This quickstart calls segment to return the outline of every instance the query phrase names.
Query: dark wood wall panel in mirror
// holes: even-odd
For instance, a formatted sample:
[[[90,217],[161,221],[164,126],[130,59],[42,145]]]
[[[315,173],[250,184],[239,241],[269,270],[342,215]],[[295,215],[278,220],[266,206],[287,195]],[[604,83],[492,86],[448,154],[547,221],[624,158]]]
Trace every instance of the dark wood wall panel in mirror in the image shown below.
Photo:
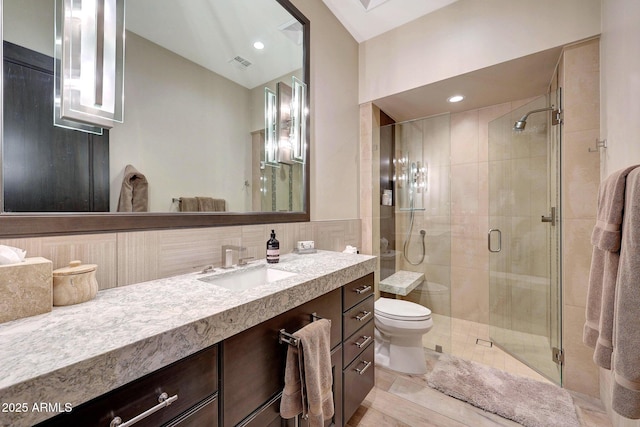
[[[127,0],[124,84],[124,123],[117,123],[101,136],[52,126],[54,18],[54,0],[1,0],[3,37],[2,152],[2,211],[0,215],[0,237],[11,237],[171,228],[179,228],[310,221],[309,210],[309,74],[309,20],[287,0],[204,0],[207,11],[190,10],[181,0]],[[290,85],[293,77],[306,83],[305,152],[304,162],[264,165],[265,110],[264,91],[282,81]],[[148,180],[148,212],[119,212],[118,200],[127,164],[135,166]],[[185,198],[206,197],[225,200],[226,212],[183,212]],[[153,19],[190,21],[189,31],[157,32],[171,25],[153,25]],[[252,47],[258,33],[271,37],[261,52]],[[240,70],[237,57],[253,63],[245,70]],[[238,20],[255,24],[225,28]],[[15,57],[30,57],[28,65]],[[210,28],[219,28],[219,34],[210,34]],[[200,46],[195,39],[206,39]],[[210,59],[200,54],[208,51]],[[232,98],[219,98],[229,93]]]
[[[5,41],[3,45],[4,51],[4,95],[5,105],[3,121],[4,132],[3,145],[3,168],[4,212],[109,212],[109,157],[108,130],[101,136],[52,126],[54,78],[53,58],[23,47]]]

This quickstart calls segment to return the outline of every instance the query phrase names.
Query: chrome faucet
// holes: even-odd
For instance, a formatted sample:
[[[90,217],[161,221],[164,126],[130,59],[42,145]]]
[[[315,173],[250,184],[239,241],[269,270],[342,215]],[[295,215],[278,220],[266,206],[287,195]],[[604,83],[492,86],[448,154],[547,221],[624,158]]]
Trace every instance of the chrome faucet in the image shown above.
[[[231,268],[233,265],[233,250],[238,252],[239,261],[238,262],[240,266],[246,264],[246,258],[240,258],[239,254],[247,249],[241,246],[231,245],[223,245],[222,248],[223,268]]]

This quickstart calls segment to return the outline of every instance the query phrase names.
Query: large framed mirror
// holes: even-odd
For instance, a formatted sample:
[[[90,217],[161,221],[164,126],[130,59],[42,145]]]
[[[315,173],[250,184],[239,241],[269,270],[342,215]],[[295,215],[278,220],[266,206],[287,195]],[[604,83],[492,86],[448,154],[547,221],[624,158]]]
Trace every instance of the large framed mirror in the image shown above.
[[[71,0],[1,0],[3,40],[2,139],[2,211],[0,215],[0,237],[9,237],[170,228],[309,221],[309,20],[287,0],[125,0],[124,123],[115,123],[101,135],[53,126],[54,45],[56,3]],[[277,125],[279,130],[301,120],[295,142],[304,151],[292,159],[265,163],[266,93],[278,93],[284,87],[304,95],[304,99],[292,95],[301,112]],[[131,188],[131,179],[146,183],[144,212],[126,206],[122,199]],[[283,133],[294,135],[293,128]]]

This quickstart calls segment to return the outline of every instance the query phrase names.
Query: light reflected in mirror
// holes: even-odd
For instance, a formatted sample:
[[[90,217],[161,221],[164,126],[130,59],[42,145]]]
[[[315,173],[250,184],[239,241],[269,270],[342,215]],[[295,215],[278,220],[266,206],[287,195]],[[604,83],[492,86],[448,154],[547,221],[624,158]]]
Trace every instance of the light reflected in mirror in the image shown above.
[[[34,97],[53,98],[53,70],[54,0],[3,0],[4,61],[3,200],[5,212],[116,212],[123,187],[126,166],[132,165],[148,183],[147,204],[149,212],[181,212],[181,200],[197,198],[223,200],[227,212],[303,212],[307,204],[305,166],[300,160],[287,164],[266,165],[265,159],[265,89],[276,93],[278,82],[305,81],[302,25],[275,0],[127,0],[124,87],[124,123],[116,123],[103,136],[52,128],[52,101],[34,107]],[[298,128],[306,151],[306,120]],[[11,87],[10,79],[19,80],[28,76],[24,87]],[[253,47],[258,40],[264,44],[264,49],[258,50]],[[293,139],[294,155],[299,141]]]
[[[124,0],[55,0],[55,40],[54,59],[55,63],[54,106],[54,125],[95,133],[102,134],[102,128],[111,128],[114,121],[122,123],[123,115],[124,22],[125,4]],[[97,131],[86,126],[96,126]],[[70,122],[78,124],[70,127]]]

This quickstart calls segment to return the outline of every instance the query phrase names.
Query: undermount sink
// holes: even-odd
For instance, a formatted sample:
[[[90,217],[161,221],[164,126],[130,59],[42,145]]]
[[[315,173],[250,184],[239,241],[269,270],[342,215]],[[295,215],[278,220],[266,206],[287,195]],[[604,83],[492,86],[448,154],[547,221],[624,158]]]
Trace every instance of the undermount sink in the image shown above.
[[[234,291],[242,291],[291,277],[297,275],[294,273],[269,268],[265,266],[259,266],[227,272],[221,275],[217,275],[200,278],[199,280]]]

